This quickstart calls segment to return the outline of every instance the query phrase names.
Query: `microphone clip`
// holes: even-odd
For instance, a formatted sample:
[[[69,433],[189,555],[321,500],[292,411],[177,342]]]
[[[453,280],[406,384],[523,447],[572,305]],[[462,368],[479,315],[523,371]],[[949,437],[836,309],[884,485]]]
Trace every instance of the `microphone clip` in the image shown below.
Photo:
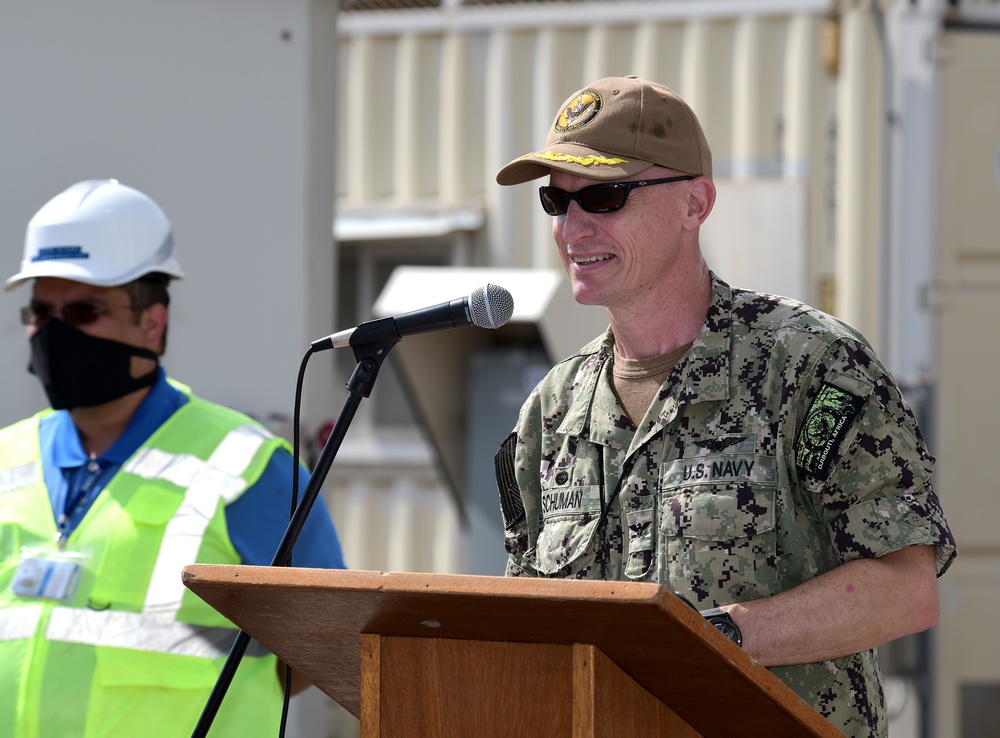
[[[366,398],[370,397],[379,369],[392,347],[401,340],[392,317],[360,323],[350,336],[349,344],[354,352],[357,365],[347,384],[348,391]]]

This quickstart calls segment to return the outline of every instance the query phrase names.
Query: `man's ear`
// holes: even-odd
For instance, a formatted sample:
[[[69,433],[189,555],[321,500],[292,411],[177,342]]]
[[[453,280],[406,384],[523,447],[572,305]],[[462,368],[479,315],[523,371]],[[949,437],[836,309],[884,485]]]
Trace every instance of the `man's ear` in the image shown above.
[[[686,223],[691,229],[698,228],[707,218],[714,206],[716,195],[716,191],[713,181],[707,177],[702,176],[695,179],[692,183],[688,199],[687,219]]]
[[[145,309],[141,316],[140,323],[144,334],[147,347],[161,354],[163,350],[164,339],[169,317],[169,312],[167,307],[161,303],[155,303]]]

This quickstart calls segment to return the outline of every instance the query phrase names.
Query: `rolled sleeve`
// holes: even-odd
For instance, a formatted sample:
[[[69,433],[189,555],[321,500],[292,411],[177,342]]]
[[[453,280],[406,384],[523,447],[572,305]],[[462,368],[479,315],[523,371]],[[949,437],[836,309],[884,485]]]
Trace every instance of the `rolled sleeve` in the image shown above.
[[[934,493],[897,495],[866,501],[847,510],[832,521],[831,526],[836,547],[846,559],[879,557],[912,545],[935,545],[938,576],[947,569],[955,555],[955,545]]]

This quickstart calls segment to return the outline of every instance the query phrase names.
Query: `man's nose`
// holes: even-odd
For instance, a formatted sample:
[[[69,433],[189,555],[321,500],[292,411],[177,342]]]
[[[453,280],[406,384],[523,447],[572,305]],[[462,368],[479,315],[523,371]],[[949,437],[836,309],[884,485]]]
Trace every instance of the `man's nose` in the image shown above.
[[[587,212],[575,201],[571,201],[565,214],[555,217],[555,227],[563,243],[574,243],[594,233],[594,219],[597,215]]]

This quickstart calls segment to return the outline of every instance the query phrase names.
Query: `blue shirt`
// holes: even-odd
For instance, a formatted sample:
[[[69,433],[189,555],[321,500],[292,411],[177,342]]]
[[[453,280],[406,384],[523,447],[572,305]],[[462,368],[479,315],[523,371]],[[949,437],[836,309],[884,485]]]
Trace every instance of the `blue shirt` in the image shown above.
[[[40,424],[40,442],[44,477],[60,532],[65,538],[77,527],[96,498],[119,469],[174,412],[188,401],[187,396],[167,382],[165,373],[161,367],[159,379],[137,410],[123,433],[105,453],[92,461],[83,448],[77,430],[68,411],[61,410],[44,417]],[[270,565],[290,519],[293,458],[286,450],[280,449],[273,454],[260,478],[238,499],[226,507],[225,514],[231,540],[243,563],[250,565]],[[291,561],[294,566],[316,568],[345,568],[338,537],[323,498],[319,494],[295,545]],[[299,482],[299,501],[309,477],[308,472],[300,467]]]

